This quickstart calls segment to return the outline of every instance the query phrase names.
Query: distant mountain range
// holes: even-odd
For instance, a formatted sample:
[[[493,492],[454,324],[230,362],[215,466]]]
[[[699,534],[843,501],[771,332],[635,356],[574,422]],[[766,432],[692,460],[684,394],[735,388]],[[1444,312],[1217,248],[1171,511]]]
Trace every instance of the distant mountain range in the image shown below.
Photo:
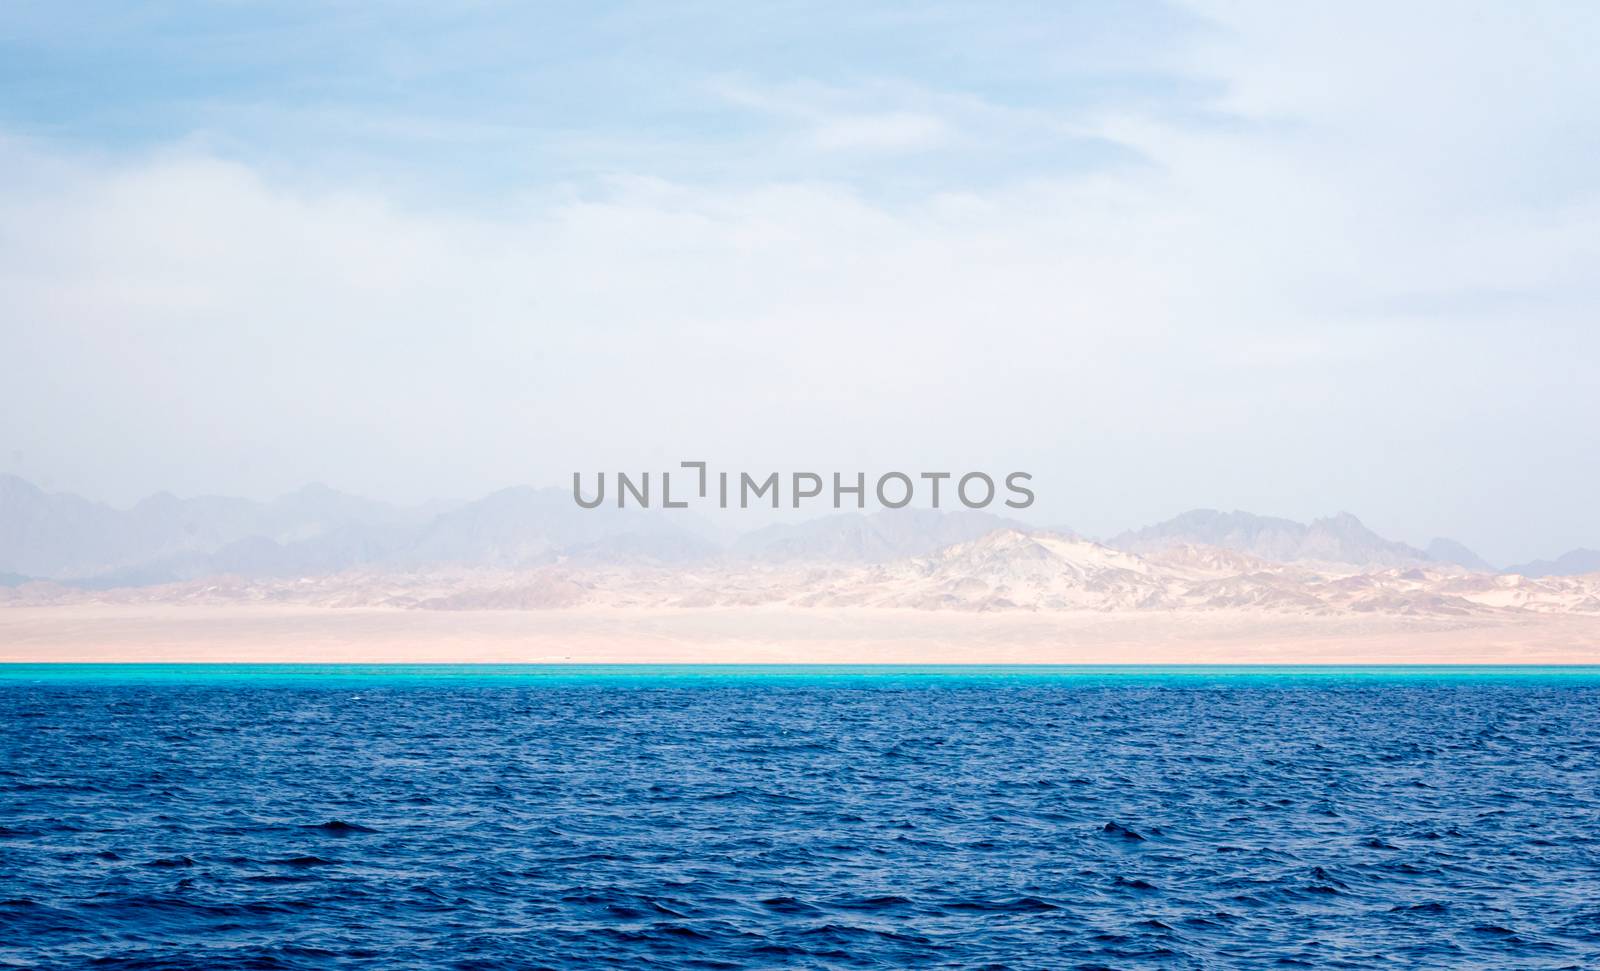
[[[211,496],[183,499],[163,492],[122,510],[69,494],[48,493],[15,476],[0,476],[0,587],[43,578],[95,588],[165,584],[216,576],[267,578],[328,575],[350,570],[527,569],[560,565],[878,564],[926,556],[1002,531],[1051,537],[1051,542],[1082,541],[1067,530],[1043,530],[977,511],[884,510],[869,515],[843,514],[753,530],[729,541],[688,511],[580,509],[565,490],[519,487],[502,490],[473,502],[399,507],[313,485],[271,502]],[[1363,571],[1446,565],[1483,573],[1497,572],[1472,551],[1449,539],[1435,539],[1425,550],[1384,539],[1347,512],[1306,524],[1248,513],[1194,510],[1162,523],[1121,534],[1094,548],[1156,560],[1174,551],[1192,557],[1237,555],[1268,563],[1322,565]],[[1555,559],[1512,567],[1507,571],[1533,577],[1600,572],[1600,552],[1579,549]]]
[[[222,497],[178,498],[166,492],[152,496],[127,509],[117,509],[70,494],[45,492],[17,477],[0,475],[0,570],[25,576],[76,579],[116,576],[166,578],[181,576],[187,569],[226,565],[237,551],[267,544],[275,547],[300,543],[339,531],[397,526],[427,518],[432,510],[400,510],[314,485],[270,503]]]
[[[508,488],[471,503],[400,508],[313,485],[272,502],[216,497],[181,499],[162,493],[122,511],[68,494],[48,494],[15,476],[0,477],[0,570],[25,577],[57,579],[102,586],[163,583],[211,575],[271,576],[314,575],[367,566],[411,569],[438,566],[519,568],[554,563],[570,557],[585,560],[635,558],[669,561],[703,557],[720,551],[705,526],[692,518],[644,510],[578,509],[562,489]]]
[[[1107,545],[1130,552],[1148,553],[1178,545],[1214,546],[1277,562],[1341,563],[1365,567],[1391,567],[1438,563],[1449,563],[1484,572],[1495,572],[1492,567],[1460,543],[1446,539],[1435,539],[1426,550],[1382,538],[1362,524],[1354,515],[1343,513],[1302,524],[1293,520],[1198,508],[1161,523],[1111,538]]]
[[[1510,567],[1504,572],[1530,576],[1572,576],[1600,572],[1600,551],[1582,548],[1567,552],[1554,560],[1539,560]]]

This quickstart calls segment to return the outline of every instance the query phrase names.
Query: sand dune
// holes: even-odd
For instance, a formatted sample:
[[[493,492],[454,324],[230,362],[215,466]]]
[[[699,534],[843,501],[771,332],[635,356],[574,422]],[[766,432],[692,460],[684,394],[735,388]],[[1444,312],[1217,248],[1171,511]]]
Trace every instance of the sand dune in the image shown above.
[[[1275,563],[1212,547],[1180,546],[1141,556],[1068,536],[1002,529],[931,554],[883,563],[557,566],[524,571],[438,570],[410,573],[349,572],[291,579],[218,579],[100,591],[38,582],[0,592],[0,661],[481,661],[1022,663],[1571,663],[1600,661],[1600,576],[1530,578],[1408,566],[1363,572],[1346,567]]]

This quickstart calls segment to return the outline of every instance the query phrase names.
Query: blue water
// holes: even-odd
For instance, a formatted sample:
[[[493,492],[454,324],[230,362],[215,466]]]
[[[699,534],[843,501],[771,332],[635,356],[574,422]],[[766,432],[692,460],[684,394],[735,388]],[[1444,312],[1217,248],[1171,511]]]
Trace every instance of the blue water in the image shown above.
[[[1600,967],[1600,668],[1053,668],[0,666],[0,965],[48,968],[825,968]]]

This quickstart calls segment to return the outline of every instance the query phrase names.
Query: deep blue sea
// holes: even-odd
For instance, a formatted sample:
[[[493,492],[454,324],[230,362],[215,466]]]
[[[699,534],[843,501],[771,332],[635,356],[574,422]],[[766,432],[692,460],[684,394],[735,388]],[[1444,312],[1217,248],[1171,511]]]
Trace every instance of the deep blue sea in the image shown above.
[[[33,968],[1263,968],[1600,968],[1600,669],[1064,668],[33,666],[0,666],[0,965]]]

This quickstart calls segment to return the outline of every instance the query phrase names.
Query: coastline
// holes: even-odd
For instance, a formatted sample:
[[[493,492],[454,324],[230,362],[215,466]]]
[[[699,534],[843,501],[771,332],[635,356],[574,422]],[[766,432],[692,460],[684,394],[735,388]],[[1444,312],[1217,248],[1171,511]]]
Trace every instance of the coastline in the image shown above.
[[[1600,663],[1600,616],[1531,614],[1465,620],[1383,614],[1319,616],[1242,611],[969,613],[892,608],[800,608],[792,606],[443,611],[267,605],[81,605],[0,608],[0,663],[283,663],[908,664],[1415,664],[1556,665]]]

